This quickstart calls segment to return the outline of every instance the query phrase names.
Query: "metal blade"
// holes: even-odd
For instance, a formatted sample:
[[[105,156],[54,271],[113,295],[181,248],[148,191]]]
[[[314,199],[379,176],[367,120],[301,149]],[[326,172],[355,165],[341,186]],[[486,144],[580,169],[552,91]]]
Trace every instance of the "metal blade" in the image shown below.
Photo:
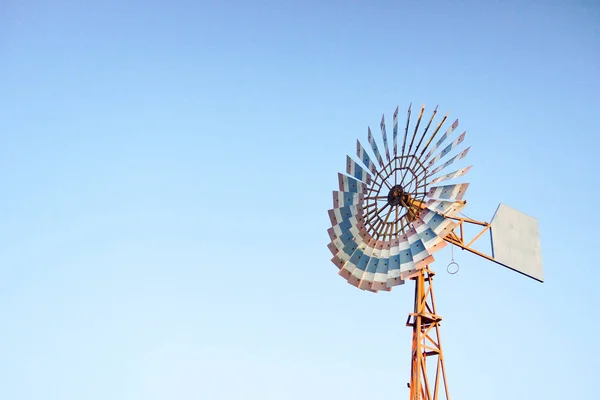
[[[393,154],[395,158],[397,155],[397,146],[398,126],[398,113],[399,107],[397,107],[394,113],[393,118]]]
[[[388,268],[387,280],[386,285],[389,288],[395,286],[404,284],[404,280],[400,278],[401,274],[400,249],[399,244],[401,240],[397,238],[392,241],[392,244],[390,250],[390,260]]]
[[[429,228],[435,235],[441,239],[445,237],[456,227],[457,223],[451,219],[445,216],[430,210],[426,208],[421,212],[419,216],[419,220]]]
[[[427,209],[431,210],[439,214],[447,216],[454,216],[463,209],[466,205],[466,201],[451,201],[437,200],[431,199],[426,203]]]
[[[432,184],[437,183],[443,181],[454,179],[458,177],[463,176],[472,168],[472,166],[468,166],[468,167],[460,169],[433,179],[430,183]]]
[[[358,287],[364,290],[371,288],[378,265],[381,260],[382,244],[380,241],[376,245],[374,250],[370,257],[367,267],[360,278],[359,277],[360,281]]]
[[[358,287],[358,286],[370,260],[374,248],[370,246],[371,243],[362,242],[357,249],[360,250],[353,255],[349,262],[346,263],[340,271],[339,274],[345,278],[351,285]],[[373,239],[372,243],[376,241]]]
[[[382,115],[381,124],[380,122],[380,127],[382,135],[384,147],[386,155],[386,158],[389,163],[390,160],[390,156],[387,138],[386,128],[385,123],[385,119],[384,115]]]
[[[462,200],[463,197],[470,183],[461,183],[463,184],[458,184],[442,186],[434,187],[431,188],[427,195],[429,198],[440,199],[458,200]]]
[[[425,246],[414,227],[412,227],[407,231],[407,235],[413,260],[417,269],[433,261],[433,257],[431,255],[427,250]]]
[[[442,136],[436,143],[433,148],[429,151],[423,160],[423,162],[427,160],[440,145],[451,135],[454,130],[458,127],[459,121],[457,118],[455,121],[447,131]]]
[[[466,134],[466,132],[460,135],[460,136],[447,146],[445,148],[429,161],[427,168],[431,167],[432,165],[438,161],[463,142]]]
[[[367,190],[367,185],[364,183],[346,175],[338,173],[338,179],[340,192],[341,191],[366,194]]]
[[[371,177],[368,172],[364,169],[351,158],[347,156],[346,168],[346,172],[357,179],[364,182],[368,184],[370,183]]]
[[[437,173],[453,163],[465,157],[470,149],[470,147],[469,147],[463,151],[433,170],[428,175],[428,177],[435,175]]]
[[[334,208],[339,208],[348,205],[354,205],[361,204],[363,200],[363,195],[357,193],[337,191],[333,191],[333,200]]]
[[[402,151],[401,155],[404,156],[409,127],[410,122],[411,110],[412,103],[411,102],[407,111],[407,119],[405,128],[405,132],[404,139],[401,152]]]
[[[375,153],[376,158],[382,168],[384,164],[383,160],[376,143],[373,136],[370,128],[368,128],[368,141],[372,148],[374,155]]]
[[[391,261],[390,258],[390,251],[392,243],[391,241],[387,241],[382,243],[382,248],[380,256],[380,260],[376,269],[371,287],[372,290],[391,290],[387,285],[387,278],[390,265]]]
[[[359,140],[357,140],[357,155],[359,159],[367,168],[374,176],[375,176],[377,167],[363,147]]]

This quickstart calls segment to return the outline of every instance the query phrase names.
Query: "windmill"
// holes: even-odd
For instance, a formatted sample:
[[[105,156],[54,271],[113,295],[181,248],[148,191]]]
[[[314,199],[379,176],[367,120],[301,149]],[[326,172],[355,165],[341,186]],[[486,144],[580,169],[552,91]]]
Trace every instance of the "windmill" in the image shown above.
[[[461,212],[466,205],[465,194],[470,183],[460,182],[472,166],[468,166],[446,173],[446,168],[464,159],[470,147],[450,156],[464,142],[466,131],[451,140],[458,126],[458,119],[443,131],[447,115],[435,124],[436,108],[429,119],[422,120],[426,108],[422,106],[412,127],[410,105],[403,131],[399,131],[398,108],[394,111],[391,153],[387,135],[385,117],[381,119],[380,128],[383,141],[383,151],[379,148],[369,127],[367,136],[372,155],[357,141],[357,161],[348,156],[346,163],[346,174],[338,174],[339,191],[333,191],[333,209],[328,211],[332,226],[328,231],[331,241],[327,246],[333,254],[332,262],[339,268],[339,275],[361,290],[373,292],[388,291],[408,280],[415,281],[414,310],[409,314],[406,325],[412,328],[411,374],[409,384],[411,400],[430,400],[449,397],[446,372],[439,331],[441,318],[436,312],[432,281],[435,274],[430,267],[435,252],[450,244],[537,280],[543,282],[540,241],[537,220],[504,204],[500,204],[489,223],[468,218]],[[486,235],[491,239],[491,254],[475,249],[474,244]],[[467,226],[475,227],[478,233],[469,238],[465,233]]]

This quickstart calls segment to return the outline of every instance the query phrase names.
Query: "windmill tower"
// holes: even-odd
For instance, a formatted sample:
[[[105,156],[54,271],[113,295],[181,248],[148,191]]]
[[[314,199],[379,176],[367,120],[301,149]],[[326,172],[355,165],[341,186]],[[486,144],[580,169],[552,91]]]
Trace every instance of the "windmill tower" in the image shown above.
[[[440,317],[436,312],[433,284],[434,273],[430,267],[434,260],[433,254],[449,243],[539,281],[543,282],[540,241],[537,220],[506,205],[500,203],[490,223],[474,220],[461,213],[466,204],[464,197],[469,184],[461,181],[472,166],[466,166],[445,174],[447,168],[465,158],[469,151],[469,147],[449,157],[465,140],[466,131],[451,140],[458,125],[458,119],[443,131],[447,116],[434,125],[437,107],[429,119],[423,120],[424,105],[411,127],[411,106],[409,106],[403,134],[399,131],[397,107],[394,113],[391,153],[383,116],[380,125],[384,151],[380,150],[369,127],[368,134],[371,155],[357,140],[357,161],[348,156],[346,163],[346,174],[338,174],[339,191],[333,191],[333,209],[328,211],[332,226],[328,231],[331,241],[328,245],[340,275],[352,285],[369,292],[387,291],[410,280],[415,282],[414,307],[406,323],[412,330],[411,372],[409,384],[411,400],[449,399],[448,385],[440,336]],[[491,238],[491,255],[476,249],[472,246],[484,236]],[[467,225],[477,227],[479,233],[470,238],[466,237],[464,229]]]

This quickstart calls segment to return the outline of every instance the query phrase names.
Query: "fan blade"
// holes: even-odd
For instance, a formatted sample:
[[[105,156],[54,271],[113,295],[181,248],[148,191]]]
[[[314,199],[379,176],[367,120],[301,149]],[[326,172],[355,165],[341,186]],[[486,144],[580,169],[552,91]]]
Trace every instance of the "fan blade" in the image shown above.
[[[339,208],[343,206],[355,204],[361,204],[364,196],[362,194],[349,192],[337,191],[333,191],[333,200],[334,208]]]
[[[348,259],[356,249],[362,241],[362,239],[356,230],[350,229],[344,226],[346,221],[333,229],[334,233],[334,239],[327,246],[334,256],[337,256],[343,259]]]
[[[470,149],[470,147],[469,147],[463,151],[444,163],[440,166],[436,168],[430,173],[429,172],[428,177],[435,175],[437,173],[453,163],[465,157]]]
[[[421,219],[419,218],[413,221],[413,226],[424,245],[428,253],[431,254],[441,249],[446,245],[442,238],[439,237],[430,226],[429,226]]]
[[[344,174],[338,173],[338,177],[339,187],[340,191],[366,194],[367,190],[367,185],[362,182],[355,179]]]
[[[442,158],[446,155],[453,149],[459,145],[463,142],[466,135],[466,132],[460,135],[460,136],[447,146],[439,153],[428,162],[427,168],[431,167],[431,166]]]
[[[358,288],[365,290],[371,288],[378,265],[381,260],[382,242],[378,242],[375,246],[375,248],[372,253],[366,268],[360,277],[354,275],[361,280],[359,281]]]
[[[417,269],[421,268],[425,265],[433,262],[433,258],[426,248],[415,229],[412,226],[407,232],[408,241],[410,246],[411,253]]]
[[[358,250],[352,257],[349,262],[347,262],[339,272],[339,275],[343,276],[348,282],[354,286],[358,287],[361,278],[368,265],[372,253],[374,249],[370,245],[375,242],[374,240],[370,243],[363,242],[359,245]]]
[[[390,252],[390,260],[388,270],[386,286],[389,288],[395,286],[404,284],[404,280],[400,278],[401,275],[400,250],[399,246],[400,240],[397,238],[392,241]]]
[[[437,213],[426,208],[420,213],[418,221],[419,220],[429,228],[434,233],[437,238],[443,239],[456,227],[457,223],[449,218],[447,218],[443,215]]]
[[[463,197],[470,183],[462,183],[464,184],[446,185],[447,186],[432,187],[427,195],[429,198],[440,199],[458,200],[462,200]]]
[[[426,204],[427,208],[428,209],[442,215],[447,216],[454,216],[467,205],[465,201],[449,201],[429,199]]]
[[[361,181],[366,182],[364,183],[369,184],[371,178],[368,172],[355,162],[351,157],[347,156],[346,168],[346,172],[350,175]]]
[[[370,128],[368,128],[368,141],[371,146],[374,153],[381,167],[383,167],[384,163],[381,155],[378,148],[373,136]]]
[[[364,240],[360,234],[360,230],[357,226],[357,216],[353,215],[347,219],[343,219],[336,223],[331,227],[333,235],[333,242],[336,238],[341,240],[343,244],[346,244],[348,240],[354,237],[360,237],[360,241]],[[337,217],[335,216],[333,210],[329,214],[331,221],[337,221]],[[344,236],[348,232],[352,233],[353,237]]]
[[[394,113],[393,118],[393,154],[395,158],[397,155],[397,146],[398,126],[398,113],[399,107],[397,107]]]
[[[384,147],[386,155],[386,158],[389,163],[390,159],[390,156],[387,138],[386,128],[384,115],[382,115],[381,124],[380,122],[380,127],[382,135]]]
[[[437,112],[438,106],[436,106],[428,123],[424,130],[424,131],[415,149],[414,154],[416,155],[423,141],[426,136],[429,129]],[[447,117],[448,116],[445,116],[442,121],[442,122],[438,127],[433,135],[437,134],[438,129],[439,129]],[[421,155],[425,152],[423,151],[422,150]],[[429,140],[428,143],[429,145]]]
[[[452,134],[454,130],[458,127],[459,121],[457,118],[455,121],[447,131],[442,136],[436,143],[433,148],[429,151],[423,160],[424,163],[442,143]]]
[[[413,134],[413,136],[409,145],[409,148],[406,154],[408,154],[406,155],[412,154],[412,147],[414,143],[423,114],[424,113],[425,105],[423,104],[419,114],[415,128]]]
[[[334,256],[332,261],[338,268],[342,268],[345,263],[351,259],[351,257],[358,248],[365,247],[360,231],[358,227],[363,224],[356,221],[356,216],[353,215],[347,219],[343,219],[340,223],[331,227],[328,231],[331,241],[328,245],[328,247]]]
[[[411,250],[407,235],[402,235],[398,247],[399,251],[398,254],[400,265],[400,279],[404,280],[411,276],[417,269],[416,264],[414,261]]]
[[[419,158],[422,159],[424,154],[427,150],[429,146],[437,135],[439,131],[445,122],[448,116],[447,113],[440,122],[431,136],[421,151]]]
[[[378,242],[376,249],[379,255],[373,255],[370,260],[367,269],[363,275],[358,287],[364,290],[367,290],[372,292],[376,292],[380,290],[388,291],[392,290],[386,286],[387,277],[387,271],[389,264],[389,258],[385,258],[386,248],[386,244],[390,242]],[[379,282],[382,280],[383,278],[383,282]]]
[[[334,226],[339,224],[343,221],[352,220],[356,224],[363,221],[362,211],[362,207],[355,205],[350,205],[328,210],[328,214],[330,218],[333,227]]]
[[[371,290],[383,290],[388,291],[392,289],[387,286],[387,278],[390,265],[390,251],[392,242],[388,241],[382,243],[382,249],[380,257],[381,257],[374,275],[373,282],[371,286]]]
[[[410,103],[407,112],[407,119],[405,128],[405,132],[404,139],[401,151],[401,155],[404,156],[405,152],[405,150],[408,134],[409,127],[410,121],[411,111],[412,103]]]
[[[374,176],[375,176],[377,167],[363,147],[359,140],[357,140],[357,155],[359,159],[367,168]]]
[[[472,168],[472,166],[468,166],[468,167],[460,169],[433,179],[430,183],[432,184],[448,180],[454,179],[458,177],[463,176]]]

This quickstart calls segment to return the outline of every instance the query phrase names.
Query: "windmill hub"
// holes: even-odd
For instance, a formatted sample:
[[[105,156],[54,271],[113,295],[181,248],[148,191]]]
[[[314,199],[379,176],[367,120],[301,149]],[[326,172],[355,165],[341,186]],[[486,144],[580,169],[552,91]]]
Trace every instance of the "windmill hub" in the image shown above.
[[[387,200],[390,206],[396,206],[406,204],[409,199],[410,195],[406,193],[401,185],[394,185],[391,189],[387,197]]]

